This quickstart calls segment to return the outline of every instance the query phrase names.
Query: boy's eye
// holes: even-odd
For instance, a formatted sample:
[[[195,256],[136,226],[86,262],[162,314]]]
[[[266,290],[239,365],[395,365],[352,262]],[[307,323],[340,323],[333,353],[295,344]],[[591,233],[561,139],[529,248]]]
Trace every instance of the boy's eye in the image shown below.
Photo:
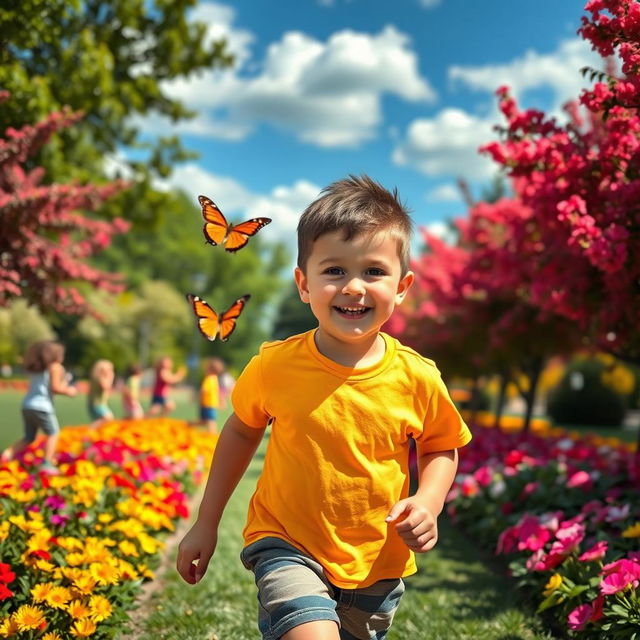
[[[339,267],[330,267],[326,269],[325,269],[323,273],[330,275],[341,275],[345,272]]]
[[[384,270],[380,268],[371,268],[367,269],[367,275],[376,276],[384,276],[385,274]]]

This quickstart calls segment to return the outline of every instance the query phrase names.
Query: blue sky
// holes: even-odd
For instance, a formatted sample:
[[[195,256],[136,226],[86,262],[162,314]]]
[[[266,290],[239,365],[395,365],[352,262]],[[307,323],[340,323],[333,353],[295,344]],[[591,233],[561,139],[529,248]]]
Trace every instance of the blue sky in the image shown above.
[[[176,127],[154,115],[138,122],[147,136],[179,132],[186,147],[200,152],[201,158],[177,167],[169,183],[193,195],[194,214],[198,214],[197,194],[209,195],[233,222],[262,214],[274,218],[268,232],[291,242],[298,215],[323,186],[350,173],[367,173],[388,187],[397,187],[417,225],[437,229],[445,221],[466,211],[455,185],[457,176],[468,180],[476,196],[491,180],[495,167],[476,153],[477,146],[493,138],[491,126],[500,122],[493,91],[501,84],[509,84],[522,104],[561,114],[560,106],[585,85],[578,69],[586,65],[601,67],[601,62],[577,34],[585,0],[395,0],[238,0],[232,3],[200,2],[191,17],[207,23],[210,38],[225,36],[237,60],[232,70],[210,72],[167,85],[166,90],[199,112],[194,120]]]

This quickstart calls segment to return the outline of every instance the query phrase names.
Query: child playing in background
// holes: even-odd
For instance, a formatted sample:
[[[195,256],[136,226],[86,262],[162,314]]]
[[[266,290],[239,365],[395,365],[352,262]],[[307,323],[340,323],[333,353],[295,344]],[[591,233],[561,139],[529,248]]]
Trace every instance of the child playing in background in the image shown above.
[[[298,226],[298,262],[295,279],[302,301],[310,305],[319,327],[283,341],[265,343],[237,380],[232,396],[233,411],[219,438],[197,520],[180,544],[176,568],[185,581],[193,585],[203,577],[217,545],[217,530],[223,510],[258,447],[269,422],[272,426],[263,469],[251,501],[244,534],[243,565],[255,572],[259,604],[259,626],[264,640],[324,640],[385,638],[405,587],[401,579],[416,572],[414,552],[428,552],[438,542],[437,520],[457,471],[458,449],[472,438],[454,405],[434,363],[380,330],[414,282],[409,266],[411,220],[396,196],[364,175],[333,183],[304,212]],[[416,493],[409,497],[409,438],[414,437],[417,446],[419,483]]]
[[[206,425],[208,430],[212,434],[217,434],[217,412],[220,405],[220,387],[219,380],[225,369],[224,364],[220,358],[211,358],[206,360],[205,365],[205,375],[202,381],[200,389],[200,419],[201,423]]]
[[[38,430],[42,430],[46,437],[45,444],[44,459],[40,469],[49,473],[58,473],[54,461],[54,457],[60,429],[53,402],[53,394],[60,394],[74,397],[77,393],[76,387],[69,384],[63,363],[64,359],[64,346],[52,340],[45,340],[32,344],[27,350],[23,360],[24,368],[29,374],[29,388],[22,404],[22,413],[24,424],[24,437],[3,452],[2,459],[7,460],[20,454],[35,440]]]
[[[142,374],[142,367],[138,364],[132,364],[128,368],[122,388],[122,400],[124,415],[124,419],[142,419],[144,412],[140,400],[140,394]]]
[[[183,366],[173,373],[173,361],[171,357],[167,356],[163,356],[157,361],[156,368],[156,377],[153,389],[151,405],[149,412],[149,416],[163,415],[167,415],[175,409],[175,404],[169,397],[169,391],[172,385],[176,384],[182,381],[186,374],[186,368]]]
[[[113,419],[113,414],[108,405],[108,400],[112,390],[115,376],[114,367],[113,363],[105,359],[100,359],[95,362],[90,373],[90,378],[88,398],[88,410],[92,421],[91,428],[98,428],[104,421]]]

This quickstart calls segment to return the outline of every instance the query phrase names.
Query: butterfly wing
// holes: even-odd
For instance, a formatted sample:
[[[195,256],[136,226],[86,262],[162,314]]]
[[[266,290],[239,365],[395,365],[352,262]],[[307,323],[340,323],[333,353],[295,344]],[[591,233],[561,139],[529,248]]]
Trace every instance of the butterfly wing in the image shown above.
[[[240,315],[246,303],[251,296],[247,294],[235,301],[230,308],[221,315],[220,320],[220,339],[225,342],[233,332],[235,328],[237,319]]]
[[[218,316],[206,301],[193,294],[187,294],[186,297],[192,306],[197,319],[197,324],[198,328],[204,337],[211,341],[215,339],[220,326]]]
[[[214,202],[206,196],[200,195],[198,199],[202,208],[202,214],[205,221],[203,232],[208,243],[214,245],[221,244],[225,238],[229,228],[229,224],[220,210]]]
[[[225,250],[229,252],[233,252],[237,251],[246,245],[250,237],[254,235],[263,227],[271,222],[270,218],[260,217],[262,218],[255,218],[231,227],[225,245]]]

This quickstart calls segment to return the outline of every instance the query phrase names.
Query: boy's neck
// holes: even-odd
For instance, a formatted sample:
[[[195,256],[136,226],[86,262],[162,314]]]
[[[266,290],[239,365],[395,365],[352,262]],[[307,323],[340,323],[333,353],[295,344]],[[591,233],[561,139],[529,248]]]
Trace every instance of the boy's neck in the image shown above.
[[[368,336],[361,341],[347,343],[337,340],[324,332],[321,327],[314,332],[315,345],[320,353],[334,362],[342,366],[356,368],[362,368],[375,365],[383,358],[386,350],[386,344],[384,338],[378,333],[373,336]]]

